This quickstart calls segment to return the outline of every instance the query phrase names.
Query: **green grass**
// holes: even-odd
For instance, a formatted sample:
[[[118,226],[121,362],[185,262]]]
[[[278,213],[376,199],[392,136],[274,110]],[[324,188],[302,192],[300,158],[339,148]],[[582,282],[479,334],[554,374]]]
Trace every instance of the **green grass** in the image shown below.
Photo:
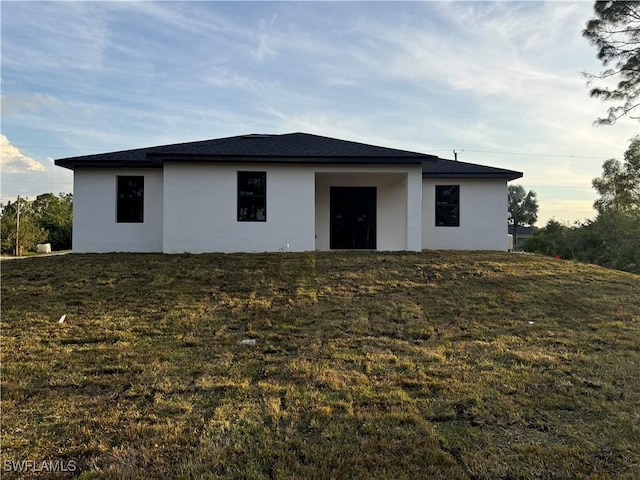
[[[487,479],[640,478],[640,276],[538,256],[485,253],[428,252],[419,254],[339,253],[227,255],[75,255],[2,262],[2,478],[153,478],[298,479],[407,478]],[[74,473],[8,472],[6,461],[74,460],[78,468]],[[254,346],[239,343],[248,337],[257,341]]]

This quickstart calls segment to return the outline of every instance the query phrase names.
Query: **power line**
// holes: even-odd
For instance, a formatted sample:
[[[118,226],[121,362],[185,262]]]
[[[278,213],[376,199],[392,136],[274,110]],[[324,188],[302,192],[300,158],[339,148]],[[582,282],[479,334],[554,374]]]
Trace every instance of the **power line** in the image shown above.
[[[523,152],[509,152],[505,151],[483,150],[459,149],[457,148],[453,150],[460,150],[460,152],[483,153],[507,155],[527,156],[551,158],[564,158],[587,159],[602,159],[609,158],[611,157],[597,156],[566,155],[552,154],[543,154]],[[431,152],[452,151],[452,148],[438,148],[434,149],[426,149],[426,151]]]
[[[493,151],[477,150],[473,150],[465,149],[464,151],[468,152],[479,153],[502,154],[507,155],[530,156],[536,157],[557,158],[564,158],[587,159],[602,159],[605,157],[599,156],[598,157],[592,156],[566,155],[548,154],[540,154],[520,152],[509,152]]]

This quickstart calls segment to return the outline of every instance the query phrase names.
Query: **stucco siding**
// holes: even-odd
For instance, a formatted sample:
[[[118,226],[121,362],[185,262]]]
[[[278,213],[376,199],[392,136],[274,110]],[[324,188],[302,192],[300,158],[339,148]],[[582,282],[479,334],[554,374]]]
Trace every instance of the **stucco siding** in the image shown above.
[[[163,190],[162,169],[88,169],[76,168],[74,174],[73,231],[73,251],[77,253],[135,252],[162,252]],[[116,196],[118,175],[137,175],[144,176],[144,223],[116,223]]]
[[[507,181],[499,179],[421,179],[420,166],[289,165],[188,163],[166,162],[163,169],[124,169],[76,168],[74,175],[74,215],[73,248],[75,252],[165,252],[169,253],[240,252],[330,250],[330,186],[375,186],[377,194],[376,211],[376,250],[460,249],[465,250],[507,250]],[[267,175],[267,222],[238,222],[237,217],[237,171],[265,171]],[[144,175],[144,223],[116,223],[117,179],[119,175]],[[460,185],[460,227],[435,227],[435,185]]]
[[[422,177],[422,168],[420,165],[415,173],[408,175],[406,182],[407,182],[406,196],[407,200],[406,220],[407,224],[407,244],[406,249],[412,251],[419,251],[423,248],[421,239],[422,227],[424,221],[422,205],[423,198]]]
[[[393,167],[382,166],[366,167],[344,166],[318,166],[316,170],[315,191],[315,217],[316,249],[323,251],[330,250],[330,187],[335,186],[369,186],[376,187],[377,196],[376,207],[376,249],[380,251],[420,250],[421,219],[420,215],[421,187],[421,166]],[[411,208],[408,204],[410,200],[417,201],[417,208]]]
[[[290,251],[308,251],[314,249],[314,174],[312,169],[298,166],[247,164],[237,165],[225,164],[172,163],[166,162],[164,168],[165,213],[163,237],[164,253],[241,252],[259,252],[286,249]],[[237,217],[237,171],[257,171],[266,172],[266,222],[238,222]]]
[[[422,236],[422,249],[487,250],[507,251],[508,247],[507,228],[507,188],[506,181],[502,179],[442,179],[424,179],[422,183],[423,187],[422,208],[423,213]],[[460,185],[460,227],[435,226],[435,185]]]

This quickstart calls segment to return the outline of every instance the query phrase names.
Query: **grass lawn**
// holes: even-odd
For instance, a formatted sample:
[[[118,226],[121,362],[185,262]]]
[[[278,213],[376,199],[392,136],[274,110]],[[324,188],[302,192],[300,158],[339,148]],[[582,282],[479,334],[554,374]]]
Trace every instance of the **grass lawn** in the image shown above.
[[[2,478],[46,478],[395,479],[408,478],[485,479],[640,478],[640,276],[546,257],[482,252],[370,253],[333,253],[226,255],[73,255],[2,262]],[[73,472],[49,472],[41,466],[45,460],[75,467]],[[32,461],[16,473],[16,461]],[[241,345],[242,339],[255,339],[255,345]]]

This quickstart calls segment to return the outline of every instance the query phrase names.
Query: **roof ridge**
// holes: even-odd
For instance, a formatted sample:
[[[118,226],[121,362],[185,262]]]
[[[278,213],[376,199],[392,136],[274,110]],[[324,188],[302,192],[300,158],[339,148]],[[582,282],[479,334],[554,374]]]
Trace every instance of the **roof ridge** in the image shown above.
[[[281,133],[254,133],[218,138],[168,144],[56,159],[56,165],[72,169],[77,166],[103,166],[108,165],[119,166],[161,166],[165,160],[184,161],[191,159],[199,161],[240,161],[313,163],[314,162],[327,163],[397,164],[401,163],[416,164],[436,159],[435,155],[335,138],[305,132]]]

